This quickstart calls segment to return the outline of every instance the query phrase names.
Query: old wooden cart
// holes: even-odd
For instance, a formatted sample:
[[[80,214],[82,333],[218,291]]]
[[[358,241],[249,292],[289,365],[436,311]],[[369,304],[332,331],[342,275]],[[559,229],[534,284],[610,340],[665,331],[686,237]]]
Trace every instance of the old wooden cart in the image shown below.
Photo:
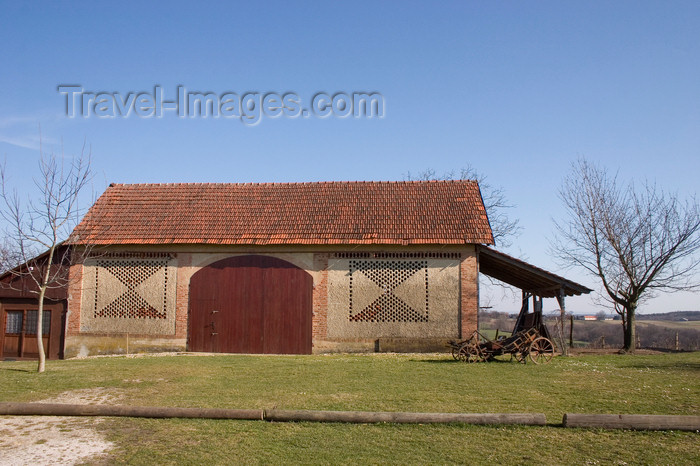
[[[535,312],[530,314],[520,315],[511,336],[497,336],[492,340],[485,338],[480,332],[476,331],[466,340],[457,342],[452,340],[449,344],[452,349],[452,355],[456,359],[471,363],[489,361],[500,355],[508,354],[519,362],[524,363],[529,359],[536,364],[550,362],[553,356],[555,348],[545,324],[542,320],[541,312]]]

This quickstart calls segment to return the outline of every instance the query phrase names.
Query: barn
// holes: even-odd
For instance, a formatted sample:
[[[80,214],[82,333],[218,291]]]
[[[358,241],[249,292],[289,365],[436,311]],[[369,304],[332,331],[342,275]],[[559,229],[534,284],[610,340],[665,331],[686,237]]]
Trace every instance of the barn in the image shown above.
[[[479,291],[478,282],[481,256],[493,276],[521,287],[525,296],[564,296],[586,292],[584,287],[488,248],[493,237],[477,181],[457,181],[179,184],[111,184],[74,230],[67,243],[72,250],[66,287],[57,297],[63,307],[58,310],[60,357],[152,351],[299,354],[341,351],[423,351],[443,349],[446,341],[468,335],[477,328]],[[5,323],[0,358],[17,349],[8,343],[26,328],[18,322],[8,291],[0,290],[0,305]]]

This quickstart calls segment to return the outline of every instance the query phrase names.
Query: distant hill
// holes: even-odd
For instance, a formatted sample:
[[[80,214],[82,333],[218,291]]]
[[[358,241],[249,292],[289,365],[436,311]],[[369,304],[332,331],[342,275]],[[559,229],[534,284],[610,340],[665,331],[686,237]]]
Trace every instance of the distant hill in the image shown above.
[[[676,311],[674,312],[663,313],[643,314],[637,314],[636,319],[639,321],[645,320],[660,321],[681,321],[685,320],[690,321],[700,321],[700,311]]]

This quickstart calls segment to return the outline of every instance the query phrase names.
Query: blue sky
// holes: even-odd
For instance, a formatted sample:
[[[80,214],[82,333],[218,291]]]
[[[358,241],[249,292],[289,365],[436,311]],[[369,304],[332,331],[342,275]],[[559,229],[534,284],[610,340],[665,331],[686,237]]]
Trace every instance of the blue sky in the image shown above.
[[[90,145],[95,173],[94,192],[99,195],[109,182],[237,182],[352,180],[397,180],[430,167],[439,173],[471,165],[497,186],[503,186],[524,229],[507,251],[596,288],[598,283],[578,272],[562,270],[546,251],[553,229],[552,219],[563,214],[556,192],[571,162],[582,155],[634,180],[649,179],[684,196],[695,194],[700,165],[700,3],[695,1],[465,2],[237,2],[171,2],[154,5],[147,2],[1,2],[0,7],[0,156],[4,158],[13,183],[23,189],[36,171],[39,125],[45,149],[75,155],[85,140]],[[173,113],[160,118],[66,118],[65,97],[56,90],[60,84],[78,84],[87,91],[120,93],[149,92],[158,84],[170,98],[178,86],[217,93],[295,92],[306,104],[316,92],[380,92],[385,99],[384,118],[264,118],[253,127],[234,119],[177,118]],[[677,294],[658,298],[644,305],[641,312],[700,309],[698,294]],[[586,297],[569,301],[570,310],[594,312],[597,308]],[[490,304],[509,311],[519,306],[495,292]],[[545,301],[545,311],[557,305]]]

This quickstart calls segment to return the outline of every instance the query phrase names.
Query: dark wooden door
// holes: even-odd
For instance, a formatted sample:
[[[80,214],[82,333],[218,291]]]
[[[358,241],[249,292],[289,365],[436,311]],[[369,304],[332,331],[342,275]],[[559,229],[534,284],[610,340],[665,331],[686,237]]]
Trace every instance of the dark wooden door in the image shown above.
[[[0,323],[2,327],[0,334],[0,358],[38,358],[37,327],[37,320],[38,312],[35,300],[25,299],[6,299],[0,307]],[[65,312],[64,303],[45,304],[44,307],[42,337],[46,358],[51,359],[57,359],[62,357],[63,336],[63,316]]]
[[[268,256],[248,255],[228,258],[205,267],[193,275],[190,282],[189,321],[188,345],[191,351],[238,353],[311,354],[312,278],[308,273],[288,262]]]

